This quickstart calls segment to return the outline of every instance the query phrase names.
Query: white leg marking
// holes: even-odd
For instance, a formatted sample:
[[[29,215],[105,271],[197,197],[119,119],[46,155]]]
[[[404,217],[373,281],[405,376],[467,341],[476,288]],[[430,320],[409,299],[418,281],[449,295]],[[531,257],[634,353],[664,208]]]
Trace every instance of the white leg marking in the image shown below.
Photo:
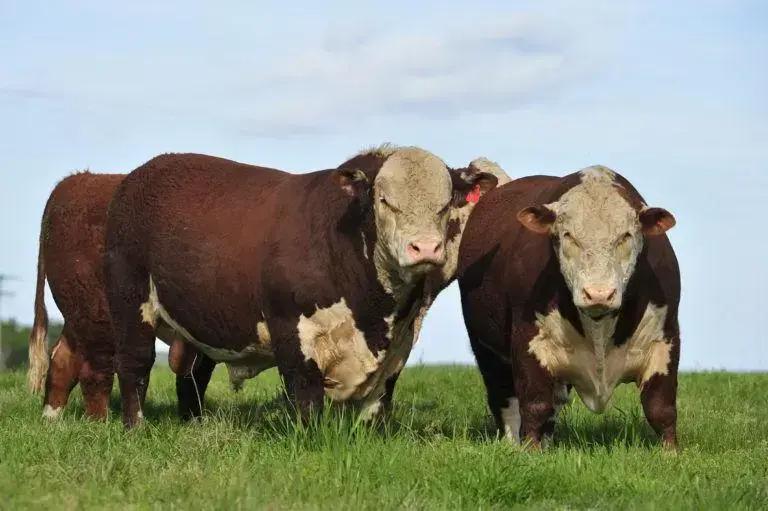
[[[46,403],[43,410],[42,417],[49,420],[55,420],[59,418],[62,412],[62,407],[54,408],[47,404]]]
[[[520,443],[520,437],[521,419],[519,407],[519,400],[515,397],[508,398],[508,407],[501,409],[501,417],[504,424],[504,434],[505,438],[516,443]]]
[[[361,408],[360,419],[365,422],[368,422],[376,418],[380,415],[382,408],[382,404],[380,400],[374,400],[376,401],[365,402]]]

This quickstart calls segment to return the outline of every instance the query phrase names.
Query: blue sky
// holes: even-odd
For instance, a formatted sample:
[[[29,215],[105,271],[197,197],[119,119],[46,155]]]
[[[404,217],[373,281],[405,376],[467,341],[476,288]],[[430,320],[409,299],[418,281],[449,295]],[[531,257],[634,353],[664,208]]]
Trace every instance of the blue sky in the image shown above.
[[[768,3],[755,1],[601,2],[385,2],[378,9],[367,2],[136,2],[120,6],[107,2],[0,2],[0,219],[5,246],[0,251],[0,272],[19,277],[7,285],[15,295],[3,301],[3,317],[31,322],[39,223],[45,200],[58,179],[77,169],[125,173],[161,152],[195,151],[297,171],[333,167],[358,149],[385,141],[424,146],[457,167],[482,154],[498,162],[513,176],[540,173],[563,174],[600,162],[628,176],[651,203],[674,212],[679,224],[670,234],[683,271],[682,364],[685,368],[768,369],[768,339],[762,322],[768,308],[767,238],[762,225],[768,189]],[[454,286],[442,294],[430,315],[411,361],[472,361]]]

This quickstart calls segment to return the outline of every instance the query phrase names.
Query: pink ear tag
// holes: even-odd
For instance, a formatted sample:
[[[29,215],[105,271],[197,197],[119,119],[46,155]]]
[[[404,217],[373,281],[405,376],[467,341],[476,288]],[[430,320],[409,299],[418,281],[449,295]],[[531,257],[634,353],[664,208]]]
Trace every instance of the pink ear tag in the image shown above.
[[[471,191],[467,193],[466,197],[466,201],[469,203],[477,203],[479,200],[481,196],[480,186],[479,185],[475,185]]]

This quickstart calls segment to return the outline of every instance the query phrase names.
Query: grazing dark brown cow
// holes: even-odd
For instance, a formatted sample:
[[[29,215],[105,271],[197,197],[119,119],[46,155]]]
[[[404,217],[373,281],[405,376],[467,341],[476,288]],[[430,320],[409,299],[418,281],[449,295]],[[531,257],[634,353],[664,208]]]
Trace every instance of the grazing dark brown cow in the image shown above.
[[[52,420],[60,415],[75,384],[80,383],[85,403],[86,414],[94,418],[105,418],[114,374],[114,344],[104,284],[103,259],[108,205],[116,188],[125,176],[117,174],[95,174],[84,172],[67,177],[58,184],[50,195],[43,214],[40,238],[34,326],[30,337],[28,383],[33,394],[45,390],[43,416]],[[53,348],[49,362],[46,339],[48,321],[43,289],[47,278],[55,301],[65,320],[62,333]],[[180,374],[187,374],[195,350],[181,341],[172,344],[169,360],[172,369]],[[167,343],[171,338],[161,332]]]
[[[489,406],[501,432],[517,442],[522,437],[536,445],[552,434],[556,411],[567,399],[566,385],[572,385],[587,407],[601,413],[609,403],[615,387],[621,382],[634,382],[641,388],[641,400],[648,421],[668,447],[676,447],[676,388],[680,344],[678,320],[680,281],[677,260],[665,232],[675,224],[673,216],[663,209],[647,207],[639,194],[627,180],[605,167],[594,166],[563,178],[538,176],[519,179],[490,192],[472,212],[462,241],[458,274],[465,320],[474,352],[487,389]]]
[[[408,358],[425,305],[425,276],[446,262],[446,236],[451,209],[464,206],[476,186],[480,194],[497,183],[495,176],[481,172],[451,173],[440,159],[421,149],[386,146],[356,155],[337,168],[297,175],[202,155],[172,154],[156,157],[130,174],[117,190],[109,211],[106,264],[110,307],[116,331],[118,371],[125,424],[132,427],[140,418],[153,358],[152,340],[157,322],[161,319],[214,361],[224,361],[247,376],[277,364],[288,393],[303,416],[322,407],[324,394],[338,401],[359,401],[366,415],[379,411],[388,381],[397,375]],[[191,379],[181,379],[179,395],[192,399],[202,394]]]

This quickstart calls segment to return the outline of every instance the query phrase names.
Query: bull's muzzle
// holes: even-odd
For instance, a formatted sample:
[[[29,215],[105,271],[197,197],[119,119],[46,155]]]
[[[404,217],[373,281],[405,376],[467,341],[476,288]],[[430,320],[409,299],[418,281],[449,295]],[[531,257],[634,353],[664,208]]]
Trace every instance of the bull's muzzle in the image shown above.
[[[406,254],[409,264],[414,265],[428,264],[437,265],[441,265],[445,263],[445,250],[443,240],[438,240],[429,239],[425,240],[415,240],[408,243],[406,247]]]
[[[599,318],[608,314],[616,310],[620,307],[620,302],[618,290],[615,286],[584,286],[581,291],[581,295],[577,301],[577,305],[584,313],[593,318]]]

